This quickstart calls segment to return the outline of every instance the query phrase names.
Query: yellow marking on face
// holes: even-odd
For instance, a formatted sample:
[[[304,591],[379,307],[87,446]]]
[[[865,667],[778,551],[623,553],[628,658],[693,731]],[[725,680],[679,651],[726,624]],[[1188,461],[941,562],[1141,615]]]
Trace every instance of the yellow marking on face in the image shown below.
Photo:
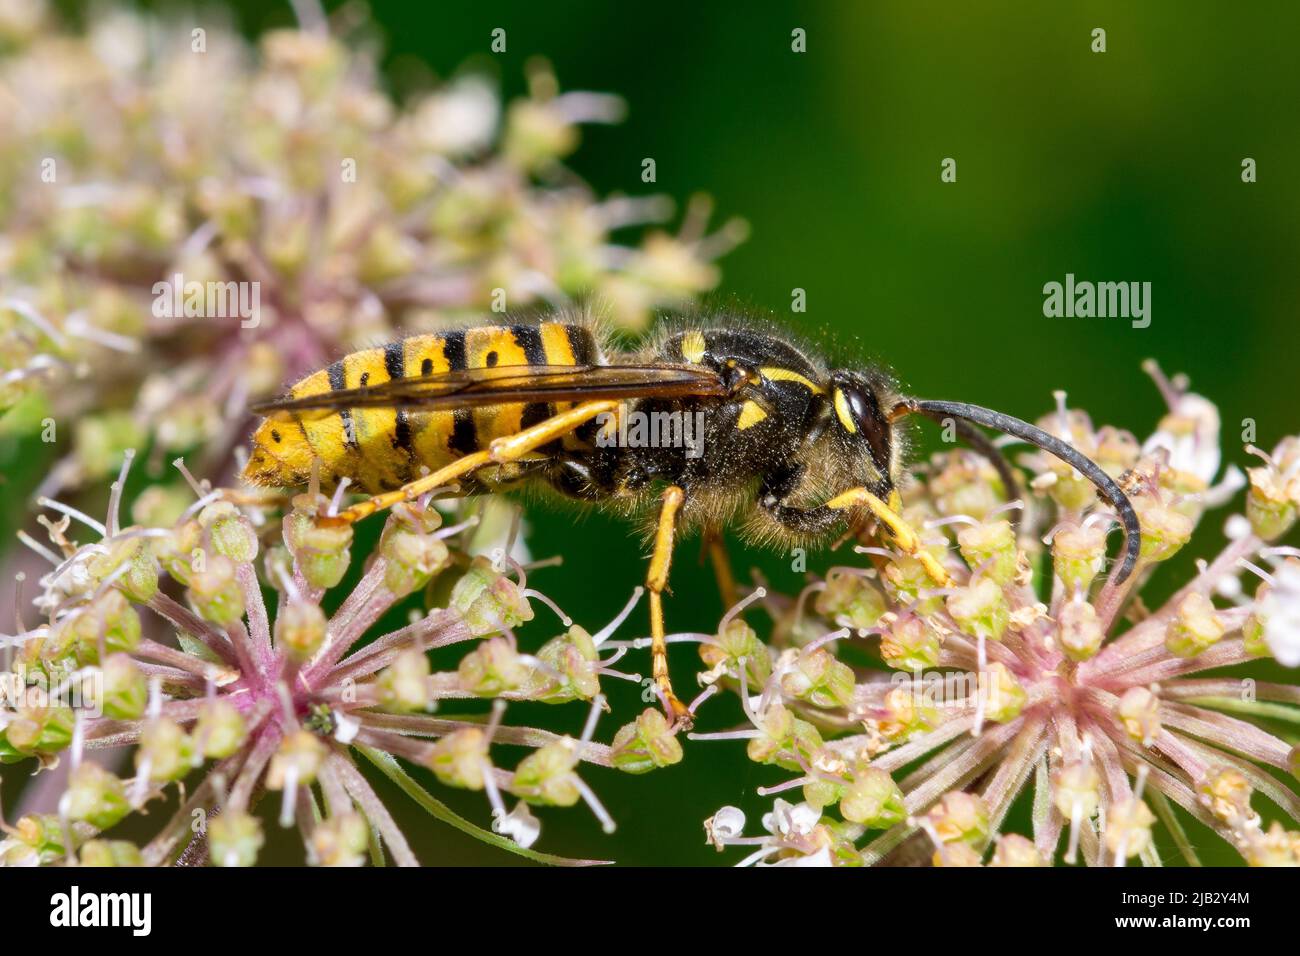
[[[702,360],[707,348],[704,335],[699,331],[690,331],[683,336],[681,342],[681,349],[684,359],[691,364],[699,364]]]
[[[856,433],[857,429],[852,416],[848,401],[842,390],[835,388],[834,395],[834,406],[838,418],[843,427],[851,434]]]
[[[763,377],[773,381],[792,381],[802,385],[807,388],[814,394],[823,394],[824,389],[804,376],[791,370],[779,367],[763,367],[759,369]]]
[[[741,412],[736,423],[736,427],[741,430],[745,430],[762,421],[768,417],[766,411],[753,400],[746,400],[742,406]]]

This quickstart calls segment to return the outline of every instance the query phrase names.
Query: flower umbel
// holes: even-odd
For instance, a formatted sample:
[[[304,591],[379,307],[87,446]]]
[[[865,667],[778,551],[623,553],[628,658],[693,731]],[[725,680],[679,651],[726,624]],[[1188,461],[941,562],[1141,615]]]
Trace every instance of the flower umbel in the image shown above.
[[[1300,664],[1300,552],[1275,543],[1292,526],[1300,499],[1300,443],[1287,437],[1250,472],[1245,515],[1228,519],[1226,549],[1151,611],[1138,596],[1164,563],[1186,545],[1207,508],[1224,502],[1246,482],[1233,466],[1220,478],[1219,411],[1150,366],[1172,409],[1146,443],[1114,428],[1095,429],[1086,415],[1061,404],[1039,424],[1090,455],[1121,481],[1142,521],[1143,547],[1137,571],[1122,586],[1104,575],[1106,536],[1116,517],[1070,469],[1040,453],[1022,456],[1030,475],[1016,492],[1035,505],[1016,531],[1003,514],[1008,491],[981,459],[964,450],[937,454],[904,491],[908,517],[957,584],[945,591],[929,585],[906,555],[870,546],[871,566],[836,570],[804,593],[819,592],[816,602],[764,595],[775,624],[772,647],[751,640],[742,661],[724,656],[725,634],[705,641],[701,658],[712,667],[701,679],[738,690],[751,727],[696,738],[748,738],[750,759],[791,770],[796,776],[759,793],[802,791],[797,807],[777,799],[766,837],[744,837],[741,811],[726,807],[705,825],[710,844],[759,846],[744,862],[1038,866],[1058,860],[1099,865],[1158,864],[1157,831],[1191,864],[1199,861],[1180,819],[1185,813],[1216,832],[1253,865],[1300,865],[1300,796],[1283,779],[1297,777],[1300,751],[1257,721],[1263,717],[1300,721],[1300,693],[1292,684],[1257,680],[1240,666],[1269,656],[1289,668]],[[1004,833],[1010,809],[1022,794],[1032,806],[1031,834]],[[838,668],[845,671],[833,694],[817,693],[808,676]],[[1260,800],[1279,818],[1265,825]],[[870,663],[872,650],[892,673]]]

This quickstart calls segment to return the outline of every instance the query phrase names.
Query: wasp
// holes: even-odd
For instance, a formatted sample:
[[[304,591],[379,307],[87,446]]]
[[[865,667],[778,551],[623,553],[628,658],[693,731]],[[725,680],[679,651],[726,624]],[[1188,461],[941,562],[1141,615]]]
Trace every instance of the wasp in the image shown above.
[[[244,478],[257,485],[303,486],[315,472],[326,491],[346,482],[370,496],[321,521],[348,524],[403,501],[450,489],[457,495],[489,494],[530,485],[575,502],[643,516],[653,545],[647,575],[654,681],[669,716],[688,725],[692,715],[674,693],[668,671],[663,606],[675,541],[684,531],[701,530],[711,537],[728,525],[756,544],[815,545],[871,525],[897,548],[919,560],[935,583],[946,587],[952,580],[903,518],[899,491],[907,444],[899,419],[914,414],[957,424],[959,433],[997,465],[1009,491],[1017,488],[1006,462],[979,426],[989,427],[1037,446],[1067,462],[1097,486],[1124,526],[1126,549],[1116,582],[1131,574],[1141,545],[1138,518],[1123,491],[1102,468],[1062,440],[1022,420],[968,403],[927,400],[902,395],[891,377],[877,368],[835,368],[782,332],[732,315],[683,322],[637,350],[618,351],[591,320],[561,316],[416,335],[350,354],[298,382],[282,397],[252,408],[266,418],[255,431]],[[658,423],[657,440],[644,440],[646,423]]]

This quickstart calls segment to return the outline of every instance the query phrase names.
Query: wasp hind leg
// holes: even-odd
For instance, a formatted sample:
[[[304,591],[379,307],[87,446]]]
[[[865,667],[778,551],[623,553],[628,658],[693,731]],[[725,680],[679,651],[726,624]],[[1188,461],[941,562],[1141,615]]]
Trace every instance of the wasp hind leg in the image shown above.
[[[578,405],[515,434],[493,440],[488,449],[474,452],[393,491],[377,495],[355,504],[333,516],[319,519],[323,524],[349,524],[404,501],[412,501],[433,490],[455,482],[482,468],[518,461],[522,457],[604,413],[616,410],[619,404],[614,401],[594,401]]]

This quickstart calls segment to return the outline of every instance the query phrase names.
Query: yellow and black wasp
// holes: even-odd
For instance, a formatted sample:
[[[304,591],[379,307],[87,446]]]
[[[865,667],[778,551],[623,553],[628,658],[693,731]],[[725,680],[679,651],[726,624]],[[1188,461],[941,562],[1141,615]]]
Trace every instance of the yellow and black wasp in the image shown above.
[[[816,544],[875,521],[899,549],[915,556],[939,585],[951,580],[900,515],[899,485],[906,445],[897,422],[911,413],[956,423],[961,433],[1002,471],[1008,490],[1016,487],[1001,456],[977,425],[991,427],[1038,446],[1069,463],[1096,485],[1125,528],[1126,550],[1117,581],[1131,574],[1140,544],[1138,518],[1120,487],[1100,467],[1065,442],[1024,421],[967,403],[919,400],[901,395],[888,375],[874,369],[833,369],[785,335],[734,316],[723,315],[660,334],[652,344],[631,353],[610,349],[593,322],[567,317],[472,327],[419,335],[353,353],[296,383],[285,396],[252,409],[268,418],[255,432],[244,478],[258,485],[303,486],[316,470],[325,490],[345,480],[371,497],[321,521],[350,523],[404,500],[454,487],[456,494],[484,494],[530,484],[578,501],[648,516],[654,541],[646,583],[649,596],[654,678],[668,711],[685,723],[691,715],[673,693],[667,667],[663,602],[676,535],[694,528],[713,534],[728,524],[756,543]],[[684,436],[687,423],[700,423],[692,441],[628,441],[628,421],[640,416],[667,426],[669,436]]]

